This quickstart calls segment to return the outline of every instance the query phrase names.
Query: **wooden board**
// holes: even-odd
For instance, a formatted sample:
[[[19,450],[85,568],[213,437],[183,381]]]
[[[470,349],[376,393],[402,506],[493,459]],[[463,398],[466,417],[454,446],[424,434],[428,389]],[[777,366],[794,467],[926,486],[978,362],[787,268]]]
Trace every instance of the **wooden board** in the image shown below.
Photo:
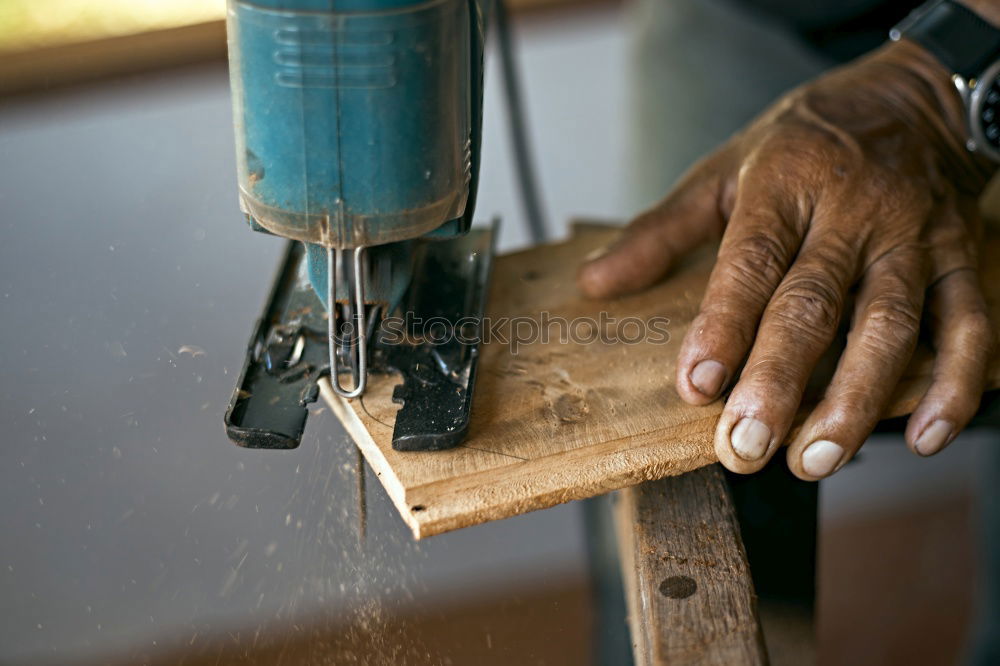
[[[540,317],[543,311],[570,322],[581,317],[597,320],[602,310],[619,322],[628,317],[668,317],[670,338],[666,344],[589,343],[560,342],[558,328],[551,328],[551,340],[522,345],[514,354],[509,346],[494,340],[483,347],[469,436],[462,446],[445,452],[403,453],[391,449],[392,424],[397,407],[390,400],[397,377],[370,377],[367,395],[349,403],[334,396],[328,385],[321,387],[325,397],[367,459],[416,538],[502,518],[697,469],[716,460],[711,442],[721,403],[696,408],[681,401],[673,387],[675,357],[687,326],[697,311],[714,256],[714,248],[706,248],[661,285],[637,295],[610,301],[585,301],[577,293],[573,276],[583,257],[614,239],[618,231],[608,226],[580,224],[569,241],[498,257],[487,313],[491,318]],[[886,417],[911,412],[928,384],[931,356],[927,349],[920,349],[900,385]],[[986,283],[1000,289],[1000,262],[986,262]],[[1000,244],[993,241],[989,251],[1000,251]],[[996,314],[996,297],[990,304]]]
[[[26,49],[0,50],[0,95],[26,93],[170,67],[222,60],[226,57],[226,30],[224,16],[224,3],[220,2],[219,17],[205,21],[155,29],[141,29],[135,33],[81,39],[61,25],[52,35],[38,34],[38,45]],[[576,10],[595,5],[616,5],[619,0],[507,0],[510,11],[518,16],[545,11]],[[113,25],[122,19],[113,14],[105,18]]]
[[[776,459],[754,476],[727,474],[719,464],[620,490],[613,494],[614,524],[621,575],[628,608],[627,618],[636,666],[659,666],[665,664],[761,664],[802,666],[816,663],[814,620],[818,486],[788,474],[784,460]]]
[[[732,499],[720,466],[714,464],[676,478],[668,478],[624,490],[616,499],[615,522],[636,666],[655,666],[663,664],[764,664],[768,662],[758,614],[757,600]]]

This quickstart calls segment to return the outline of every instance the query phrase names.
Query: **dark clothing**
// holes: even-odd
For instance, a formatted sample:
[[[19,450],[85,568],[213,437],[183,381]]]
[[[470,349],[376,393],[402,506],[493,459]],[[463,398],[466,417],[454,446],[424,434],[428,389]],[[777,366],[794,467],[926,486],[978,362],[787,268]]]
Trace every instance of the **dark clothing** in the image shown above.
[[[807,43],[825,55],[840,61],[850,60],[878,46],[886,40],[889,29],[920,4],[920,0],[729,0],[753,10],[773,21],[783,24]]]

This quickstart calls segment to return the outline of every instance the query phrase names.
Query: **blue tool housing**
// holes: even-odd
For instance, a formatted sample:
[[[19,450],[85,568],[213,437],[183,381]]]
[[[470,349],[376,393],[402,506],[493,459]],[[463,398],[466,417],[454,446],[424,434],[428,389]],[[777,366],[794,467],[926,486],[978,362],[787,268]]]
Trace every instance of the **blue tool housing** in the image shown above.
[[[278,235],[328,247],[374,246],[419,237],[466,215],[477,176],[481,118],[483,17],[478,1],[470,0],[229,0],[228,25],[241,206],[255,225]]]

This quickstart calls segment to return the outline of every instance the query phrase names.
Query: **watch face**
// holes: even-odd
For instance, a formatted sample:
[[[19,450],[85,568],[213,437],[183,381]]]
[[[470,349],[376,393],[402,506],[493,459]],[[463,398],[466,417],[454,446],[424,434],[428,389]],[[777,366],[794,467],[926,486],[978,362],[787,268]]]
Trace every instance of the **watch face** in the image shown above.
[[[970,100],[970,122],[971,140],[970,148],[987,156],[996,161],[1000,161],[1000,60],[988,68],[977,81]]]

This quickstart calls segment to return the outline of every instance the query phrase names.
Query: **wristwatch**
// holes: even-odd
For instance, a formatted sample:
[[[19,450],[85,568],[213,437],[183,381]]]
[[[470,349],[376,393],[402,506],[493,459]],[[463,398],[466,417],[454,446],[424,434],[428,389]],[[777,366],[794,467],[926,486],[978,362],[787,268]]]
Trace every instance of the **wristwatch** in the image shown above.
[[[965,106],[968,125],[966,143],[967,149],[1000,164],[1000,30],[963,5],[950,0],[933,0],[919,7],[890,31],[890,39],[897,41],[904,36],[925,48],[953,73],[952,78]]]

